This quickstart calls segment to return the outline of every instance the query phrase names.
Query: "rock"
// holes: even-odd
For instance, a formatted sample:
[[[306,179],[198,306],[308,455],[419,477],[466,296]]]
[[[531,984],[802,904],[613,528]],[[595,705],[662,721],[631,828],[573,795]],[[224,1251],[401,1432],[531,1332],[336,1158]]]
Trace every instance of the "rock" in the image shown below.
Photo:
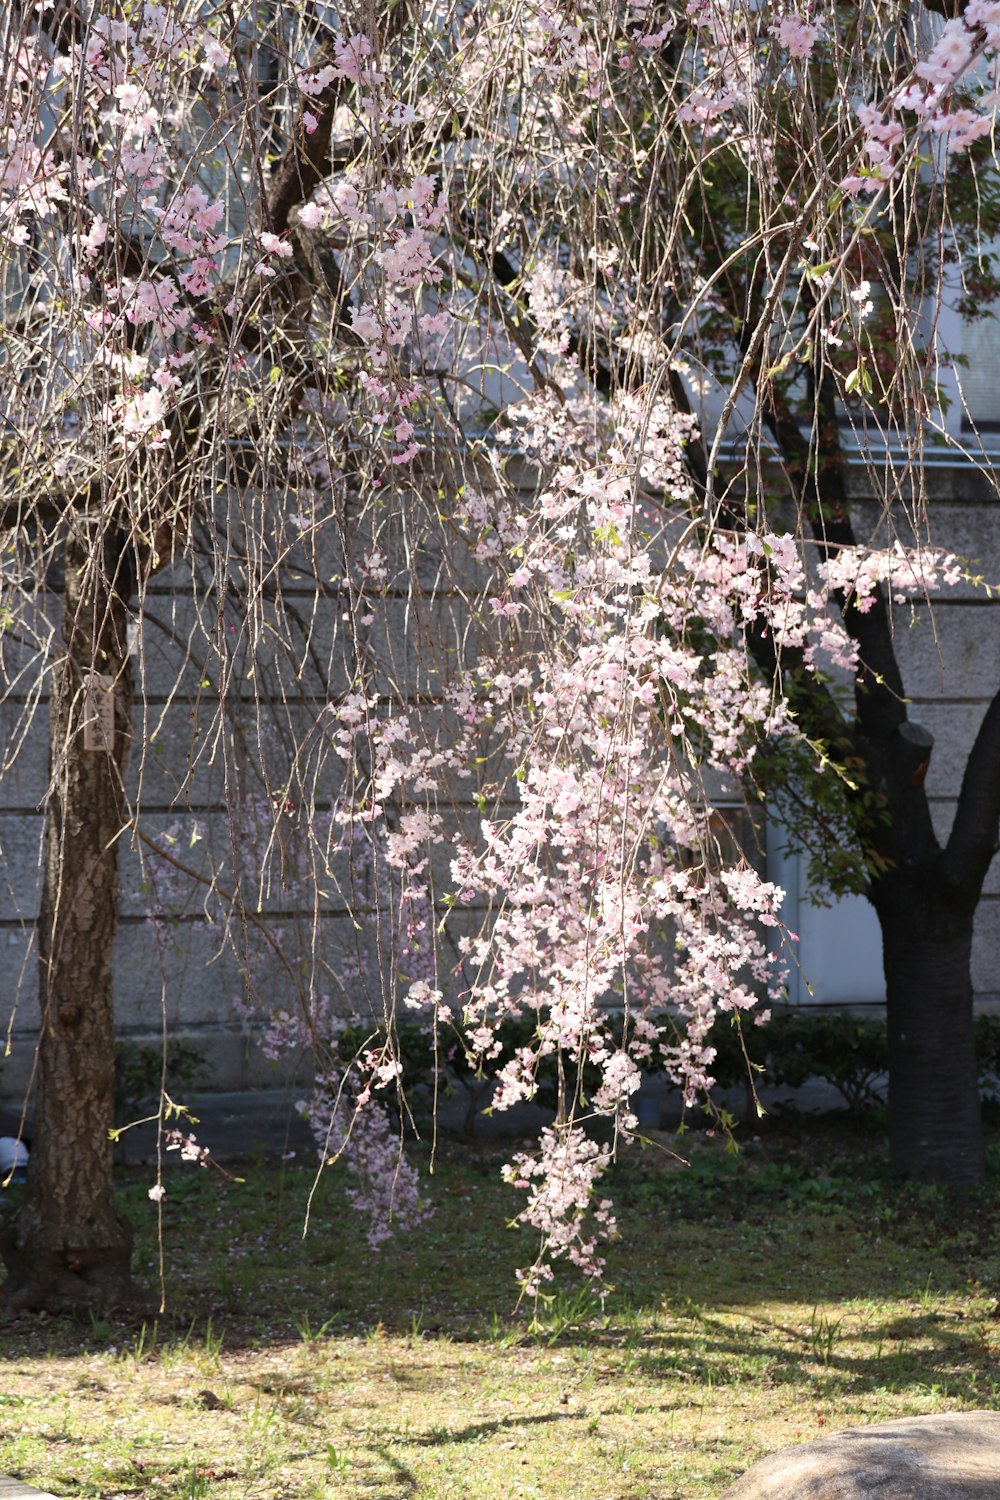
[[[816,1441],[778,1451],[759,1461],[721,1495],[718,1500],[1000,1500],[1000,1412],[977,1411],[911,1418],[852,1429]]]
[[[11,1136],[0,1136],[0,1185],[5,1186],[10,1182],[22,1184],[26,1181],[26,1172],[29,1156],[27,1148],[21,1140]]]

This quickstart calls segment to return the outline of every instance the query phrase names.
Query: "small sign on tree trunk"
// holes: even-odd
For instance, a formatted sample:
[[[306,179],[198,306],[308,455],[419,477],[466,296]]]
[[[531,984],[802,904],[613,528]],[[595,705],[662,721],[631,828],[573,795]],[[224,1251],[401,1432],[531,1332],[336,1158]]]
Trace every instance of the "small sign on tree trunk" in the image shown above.
[[[115,722],[114,678],[108,675],[90,672],[85,680],[84,721],[84,751],[103,751],[109,754],[113,753]]]

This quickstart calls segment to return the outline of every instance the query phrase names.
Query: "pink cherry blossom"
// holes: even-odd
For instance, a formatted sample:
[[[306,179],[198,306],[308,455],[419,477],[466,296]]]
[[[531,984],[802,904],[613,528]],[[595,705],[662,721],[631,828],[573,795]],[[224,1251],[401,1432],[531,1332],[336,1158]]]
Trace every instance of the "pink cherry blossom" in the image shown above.
[[[818,29],[816,25],[808,23],[798,16],[793,15],[782,18],[777,29],[778,40],[781,46],[786,49],[791,57],[805,59],[809,57],[817,39]]]

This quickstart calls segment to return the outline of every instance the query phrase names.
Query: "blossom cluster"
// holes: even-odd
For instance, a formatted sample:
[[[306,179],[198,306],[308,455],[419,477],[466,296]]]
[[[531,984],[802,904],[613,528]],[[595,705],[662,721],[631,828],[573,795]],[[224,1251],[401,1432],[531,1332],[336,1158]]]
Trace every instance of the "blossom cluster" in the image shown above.
[[[977,140],[990,136],[994,128],[1000,78],[1000,6],[987,0],[969,0],[961,16],[947,20],[927,56],[916,63],[913,78],[880,106],[866,103],[857,109],[868,165],[842,179],[841,186],[846,193],[875,192],[898,173],[902,161],[895,151],[904,141],[906,115],[915,117],[918,132],[941,141],[947,153],[954,155],[967,151]],[[954,108],[952,98],[963,82],[970,84],[970,102]],[[986,73],[970,79],[970,72],[981,57],[989,64]]]

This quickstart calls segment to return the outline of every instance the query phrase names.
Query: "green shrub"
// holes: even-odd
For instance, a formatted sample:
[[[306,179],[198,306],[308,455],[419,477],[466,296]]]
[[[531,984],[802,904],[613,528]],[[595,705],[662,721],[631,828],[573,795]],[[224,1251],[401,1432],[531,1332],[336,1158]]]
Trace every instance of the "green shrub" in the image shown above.
[[[975,1025],[976,1055],[981,1089],[984,1099],[994,1104],[1000,1104],[1000,1016],[981,1014],[976,1017]]]
[[[752,1077],[760,1087],[796,1089],[815,1078],[827,1081],[839,1092],[848,1110],[857,1111],[882,1107],[889,1061],[885,1020],[805,1007],[776,1008],[768,1022],[759,1027],[748,1017],[719,1016],[708,1036],[716,1052],[712,1073],[721,1088],[746,1086]],[[394,1027],[394,1049],[403,1069],[401,1083],[408,1100],[419,1096],[419,1087],[431,1084],[437,1067],[439,1085],[447,1092],[463,1088],[467,1096],[466,1129],[470,1134],[487,1085],[466,1050],[459,1025],[444,1017],[439,1024],[436,1043],[430,1026],[406,1020]],[[980,1084],[984,1097],[1000,1106],[1000,1016],[979,1015],[975,1022]],[[504,1020],[497,1034],[501,1050],[492,1067],[501,1067],[518,1049],[531,1044],[537,1028],[532,1016]],[[339,1062],[347,1066],[364,1050],[379,1043],[376,1027],[352,1025],[338,1036]],[[557,1070],[555,1057],[541,1059],[537,1075],[536,1102],[553,1109],[557,1103]],[[597,1071],[587,1066],[582,1082],[583,1097],[593,1088]],[[661,1064],[654,1054],[648,1069],[655,1073]],[[574,1081],[572,1068],[567,1081],[571,1089]]]
[[[718,1050],[712,1072],[721,1087],[734,1087],[747,1081],[747,1057],[754,1066],[758,1082],[768,1086],[798,1088],[812,1078],[821,1078],[837,1088],[849,1110],[863,1110],[884,1104],[884,1083],[888,1070],[888,1045],[885,1019],[859,1018],[844,1012],[795,1007],[775,1011],[768,1022],[759,1027],[744,1018],[738,1025],[734,1017],[718,1017],[710,1033],[710,1043]],[[1000,1104],[1000,1016],[978,1015],[974,1023],[980,1087],[984,1097]]]
[[[160,1047],[121,1040],[115,1046],[115,1120],[124,1124],[157,1107],[163,1083],[171,1097],[184,1104],[185,1094],[210,1079],[211,1067],[198,1049],[183,1043],[169,1043],[165,1074],[163,1066],[163,1053]]]
[[[439,1019],[436,1038],[432,1026],[416,1021],[400,1021],[393,1026],[393,1054],[403,1068],[400,1079],[404,1095],[419,1115],[420,1088],[433,1084],[436,1069],[439,1087],[448,1094],[460,1088],[466,1095],[467,1107],[464,1125],[467,1134],[473,1134],[475,1117],[481,1108],[489,1080],[477,1067],[466,1046],[460,1024],[445,1015]],[[492,1075],[521,1049],[531,1045],[537,1034],[537,1023],[531,1014],[505,1018],[495,1034],[500,1050],[489,1062]],[[378,1048],[384,1029],[358,1023],[346,1027],[337,1037],[337,1058],[346,1068],[364,1052]],[[555,1055],[540,1059],[535,1077],[536,1091],[534,1102],[554,1110],[557,1106],[558,1074]],[[581,1083],[584,1098],[598,1084],[599,1070],[587,1065]],[[575,1069],[567,1069],[566,1087],[571,1090],[576,1083]],[[393,1100],[387,1094],[382,1096],[391,1109]]]

